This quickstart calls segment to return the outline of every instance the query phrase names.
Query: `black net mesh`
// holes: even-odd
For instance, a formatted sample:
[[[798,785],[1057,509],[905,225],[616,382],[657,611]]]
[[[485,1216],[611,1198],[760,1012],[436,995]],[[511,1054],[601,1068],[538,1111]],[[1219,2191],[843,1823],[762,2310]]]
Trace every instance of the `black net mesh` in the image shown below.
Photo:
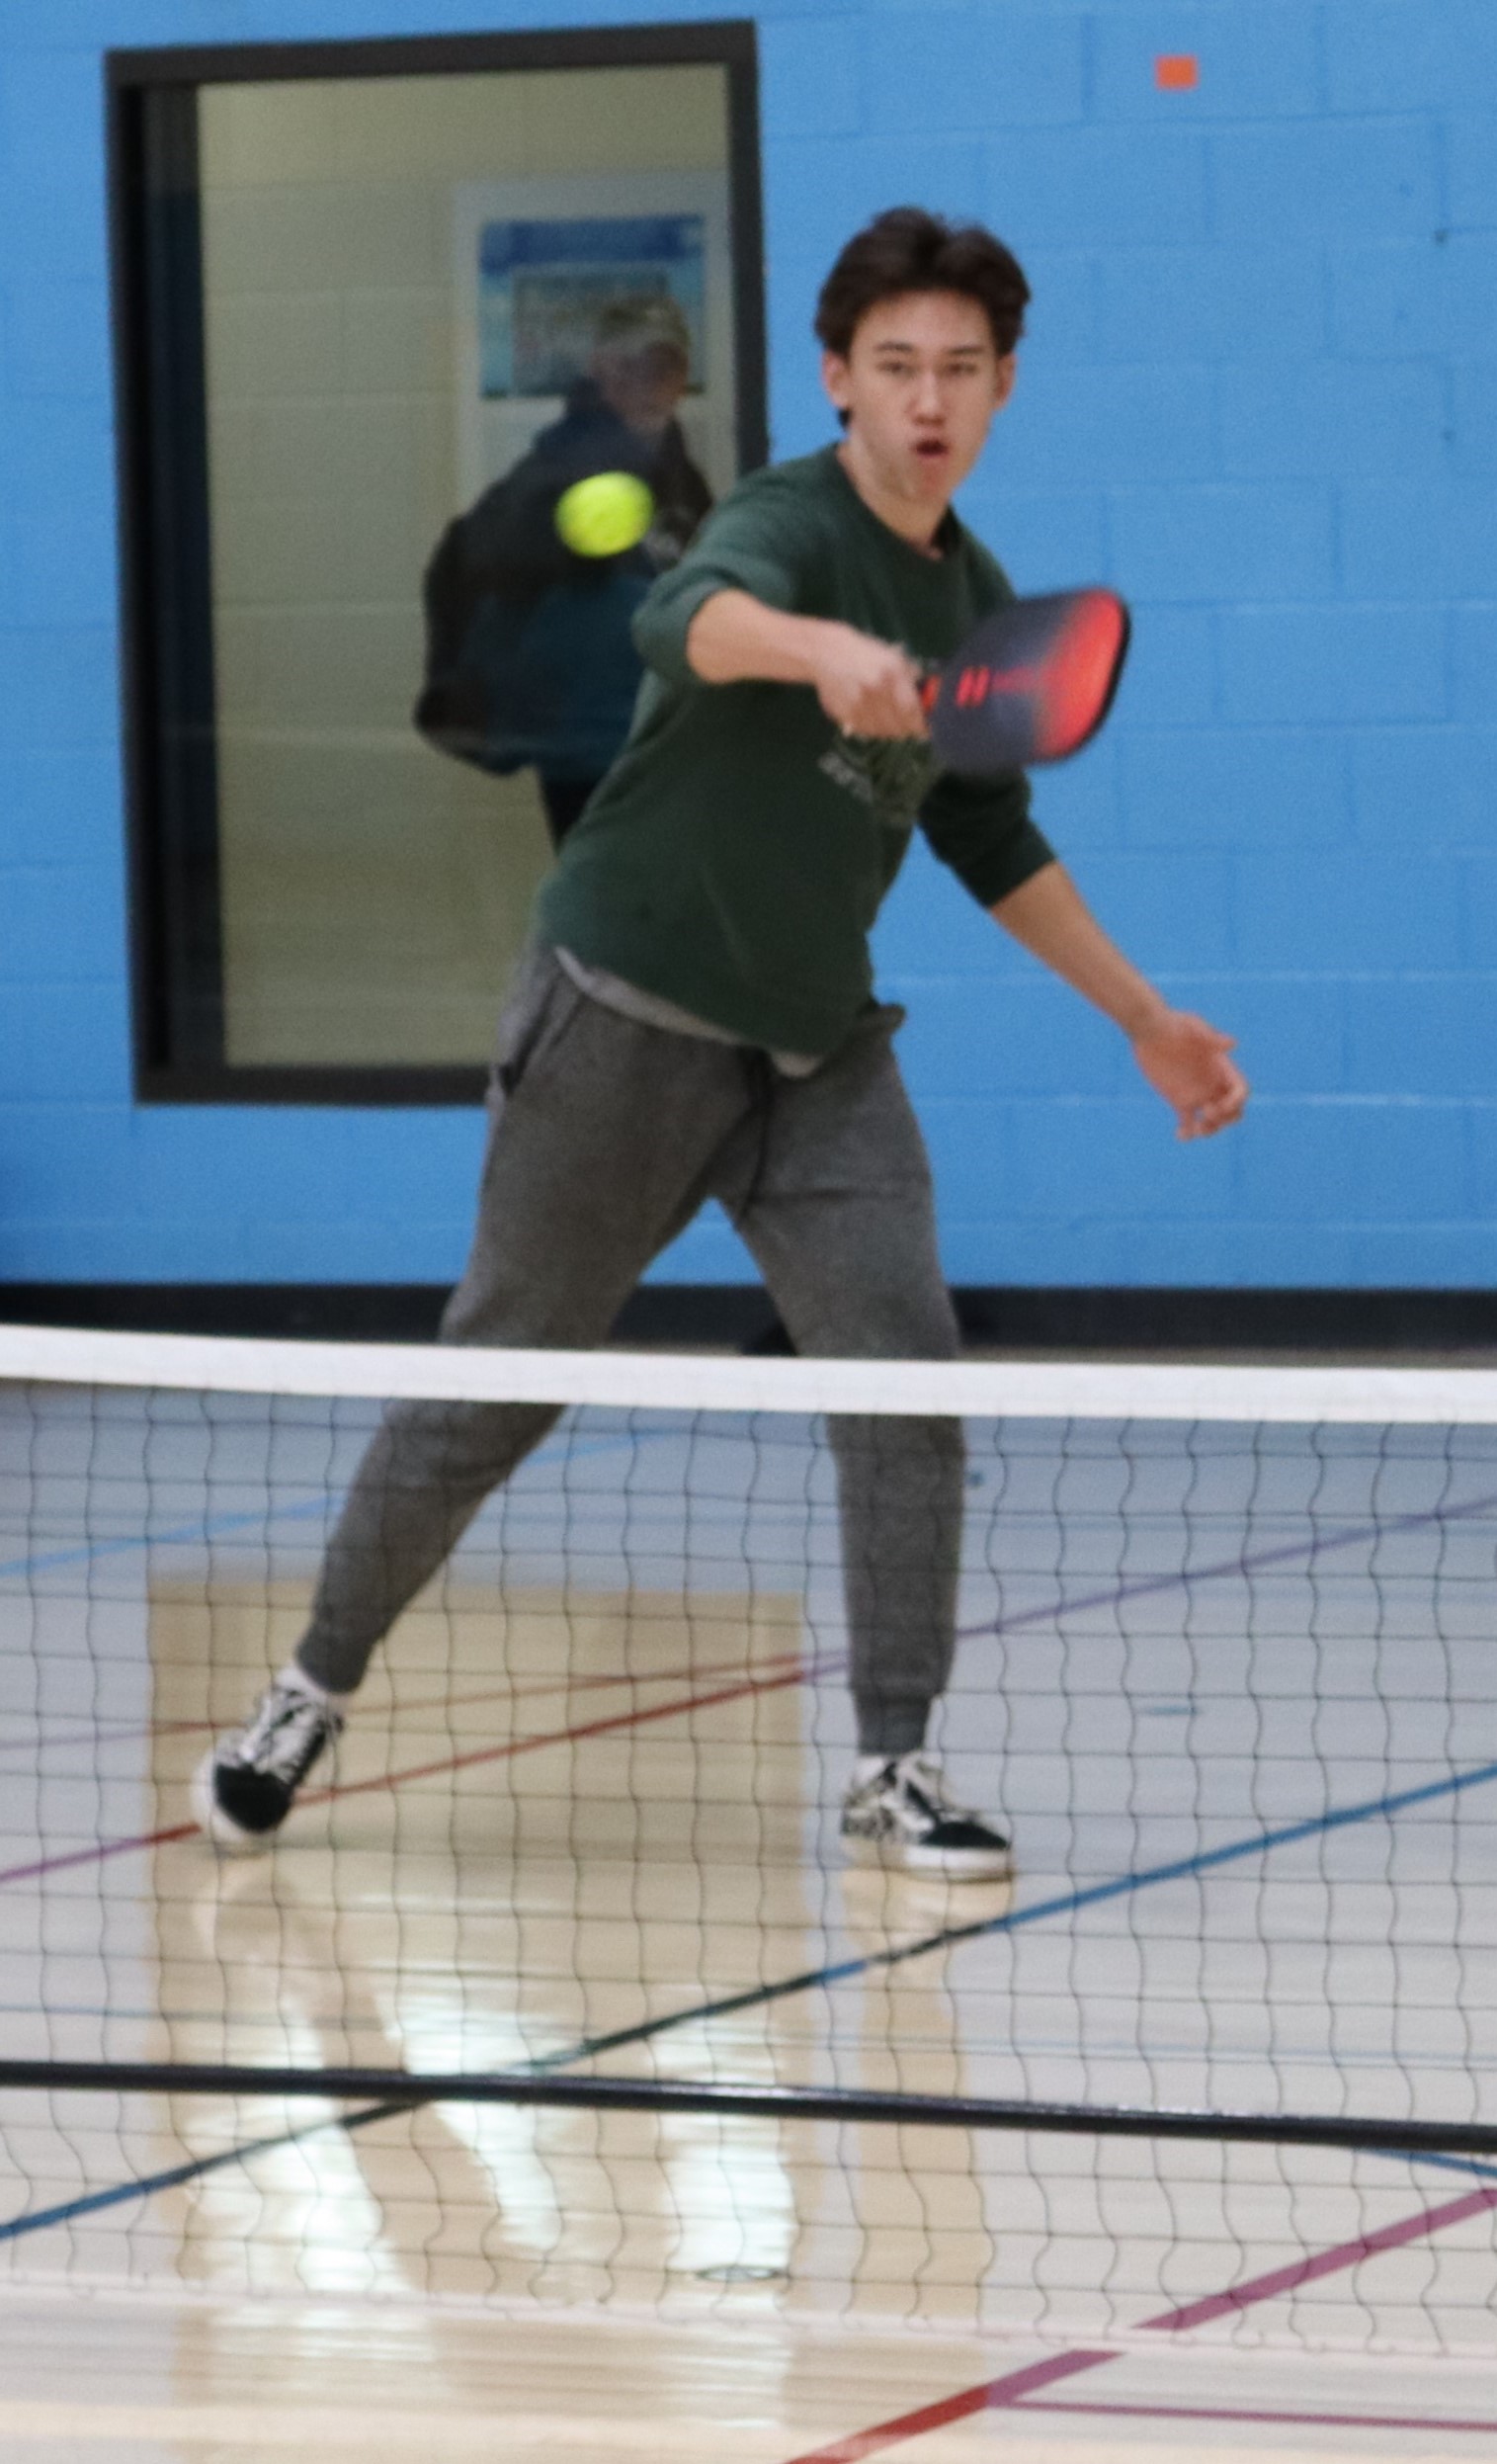
[[[952,1412],[964,1437],[954,1663],[931,1732],[953,1797],[1013,1829],[1015,1879],[966,1882],[847,1860],[839,1823],[856,1743],[849,1676],[872,1648],[884,1684],[954,1539],[933,1494],[887,1503],[911,1463],[891,1366],[887,1414],[744,1407],[727,1363],[721,1407],[652,1400],[564,1410],[403,1611],[268,1854],[225,1857],[193,1818],[192,1774],[296,1649],[346,1494],[381,1415],[374,1400],[24,1380],[0,1388],[0,2264],[19,2274],[571,2299],[795,2302],[815,2310],[1098,2333],[1191,2329],[1455,2349],[1489,2340],[1497,2282],[1497,1689],[1492,1651],[1497,1431],[1475,1420],[1236,1418],[1230,1372],[1209,1416]],[[836,1442],[882,1487],[878,1534],[839,1513]]]

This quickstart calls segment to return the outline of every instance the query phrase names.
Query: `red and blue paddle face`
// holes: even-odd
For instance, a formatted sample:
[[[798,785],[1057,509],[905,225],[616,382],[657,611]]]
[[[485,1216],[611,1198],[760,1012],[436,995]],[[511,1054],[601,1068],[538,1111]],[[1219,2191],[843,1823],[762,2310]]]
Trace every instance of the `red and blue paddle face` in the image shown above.
[[[982,621],[956,655],[928,680],[924,695],[933,748],[946,769],[979,776],[1062,760],[1079,750],[1101,726],[1117,690],[1129,639],[1129,616],[1122,598],[1101,587],[1020,599]]]

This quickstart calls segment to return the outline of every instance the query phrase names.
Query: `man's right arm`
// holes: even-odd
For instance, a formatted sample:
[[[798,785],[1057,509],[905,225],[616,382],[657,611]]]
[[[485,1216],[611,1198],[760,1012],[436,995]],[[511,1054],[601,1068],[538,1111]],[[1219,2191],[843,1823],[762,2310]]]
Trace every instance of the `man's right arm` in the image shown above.
[[[742,589],[723,588],[705,600],[692,618],[686,637],[686,657],[693,674],[708,685],[761,681],[811,686],[830,720],[851,733],[882,737],[923,737],[928,731],[919,698],[917,669],[903,649],[834,621],[802,617],[772,607]]]

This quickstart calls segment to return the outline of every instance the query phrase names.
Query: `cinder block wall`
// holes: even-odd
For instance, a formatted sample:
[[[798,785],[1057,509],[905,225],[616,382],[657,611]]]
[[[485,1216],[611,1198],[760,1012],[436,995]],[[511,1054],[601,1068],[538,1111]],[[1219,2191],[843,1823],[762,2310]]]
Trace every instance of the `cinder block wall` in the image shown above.
[[[909,197],[992,220],[1026,260],[1037,292],[1021,385],[964,508],[1024,588],[1106,577],[1135,605],[1136,654],[1109,736],[1038,790],[1039,812],[1109,925],[1173,992],[1236,1031],[1258,1097],[1243,1131],[1206,1148],[1179,1148],[1111,1031],[1014,952],[930,860],[916,854],[878,933],[883,985],[910,1009],[902,1049],[936,1161],[949,1271],[969,1284],[1484,1285],[1493,1280],[1497,801],[1497,9],[1490,0],[1295,0],[1293,5],[806,5],[771,0],[761,10],[774,430],[778,453],[806,451],[829,434],[807,331],[816,284],[839,240],[868,211]],[[459,1266],[478,1149],[476,1114],[136,1108],[129,1092],[100,73],[102,45],[434,33],[473,23],[423,0],[9,0],[0,17],[0,1280],[442,1280]],[[727,1227],[705,1219],[661,1265],[666,1277],[739,1280],[748,1268]],[[492,25],[644,21],[715,10],[495,0]],[[1195,87],[1160,86],[1160,55],[1194,55]]]

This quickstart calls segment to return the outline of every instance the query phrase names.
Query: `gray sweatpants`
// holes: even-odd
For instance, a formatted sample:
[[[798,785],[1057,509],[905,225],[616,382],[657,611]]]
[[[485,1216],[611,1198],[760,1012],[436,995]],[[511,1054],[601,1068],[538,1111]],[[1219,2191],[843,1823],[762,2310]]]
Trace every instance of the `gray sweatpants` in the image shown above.
[[[798,1352],[829,1357],[951,1358],[958,1347],[955,1317],[938,1262],[929,1164],[889,1043],[897,1011],[873,1010],[812,1076],[784,1078],[759,1054],[630,1021],[581,993],[548,953],[532,952],[503,1019],[474,1238],[466,1269],[444,1314],[440,1338],[448,1343],[581,1348],[601,1343],[649,1261],[715,1196],[748,1243]],[[918,1745],[952,1663],[963,1472],[959,1422],[845,1415],[829,1423],[837,1468],[854,1697],[862,1751],[897,1754]],[[395,1617],[438,1568],[490,1491],[511,1473],[559,1416],[550,1406],[423,1402],[393,1404],[364,1457],[327,1551],[299,1664],[331,1690],[352,1691]]]

